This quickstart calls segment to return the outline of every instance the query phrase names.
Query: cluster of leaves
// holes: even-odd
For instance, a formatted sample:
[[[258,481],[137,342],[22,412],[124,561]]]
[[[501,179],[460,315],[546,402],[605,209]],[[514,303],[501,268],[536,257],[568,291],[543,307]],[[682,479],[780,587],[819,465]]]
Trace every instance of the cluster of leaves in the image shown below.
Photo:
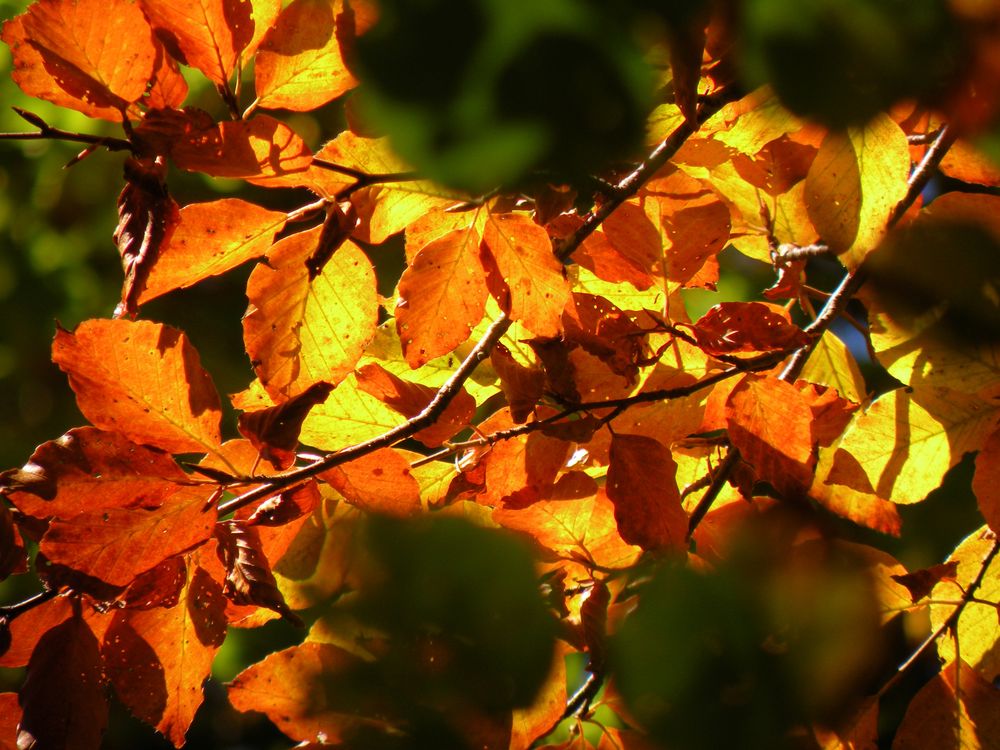
[[[24,111],[38,131],[14,137],[66,138],[127,153],[115,238],[125,276],[115,316],[57,330],[52,351],[89,423],[38,447],[27,463],[0,478],[0,576],[34,571],[45,588],[35,598],[0,608],[0,667],[27,667],[20,692],[0,694],[0,747],[98,747],[111,695],[180,748],[228,628],[253,628],[278,617],[309,628],[302,642],[251,665],[227,686],[236,709],[261,712],[302,746],[526,748],[544,741],[568,748],[869,747],[876,743],[879,701],[898,681],[882,674],[887,628],[905,612],[929,610],[932,631],[904,667],[933,647],[947,664],[912,700],[892,747],[995,747],[997,732],[1000,488],[997,196],[954,191],[921,208],[920,195],[935,169],[962,181],[1000,187],[1000,174],[965,140],[996,117],[998,11],[970,4],[811,1],[793,29],[798,2],[694,3],[685,13],[637,1],[613,20],[588,3],[479,3],[299,0],[39,0],[2,28],[25,93],[122,126],[121,138],[64,133]],[[146,302],[251,262],[243,336],[255,379],[230,401],[241,414],[229,440],[219,394],[184,331],[141,317]],[[911,573],[885,552],[841,538],[833,516],[889,535],[902,533],[897,505],[922,501],[967,453],[978,452],[974,488],[986,523],[942,565]],[[761,301],[721,303],[692,321],[682,292],[714,288],[727,246],[775,270]],[[309,196],[290,213],[232,198],[180,206],[167,188],[172,168]],[[902,385],[870,395],[853,354],[828,329],[857,295],[864,301],[871,353]],[[347,128],[314,153],[289,124],[263,111],[309,112],[349,92],[363,82]],[[864,44],[871,30],[904,58],[931,38],[940,48],[915,80]],[[229,120],[189,107],[182,64],[213,82]],[[407,262],[390,301],[376,293],[379,253],[401,236]],[[829,296],[806,283],[813,256],[835,256],[847,272]],[[590,679],[568,696],[566,662],[586,653]],[[252,68],[255,100],[242,111],[240,82]],[[807,63],[791,78],[784,54],[802,50]],[[414,93],[440,79],[440,96]],[[819,51],[808,42],[836,29]]]

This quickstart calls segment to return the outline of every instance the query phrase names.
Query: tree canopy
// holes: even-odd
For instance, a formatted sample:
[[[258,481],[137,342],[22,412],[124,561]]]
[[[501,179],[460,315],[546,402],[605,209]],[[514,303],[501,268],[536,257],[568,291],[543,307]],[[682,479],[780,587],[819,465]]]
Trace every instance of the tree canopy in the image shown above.
[[[49,145],[72,144],[69,166],[110,219],[93,263],[121,262],[120,292],[64,325],[47,312],[51,362],[80,414],[0,474],[0,691],[0,748],[87,749],[116,745],[491,749],[1000,748],[1000,223],[1000,4],[959,0],[622,0],[36,0],[2,24],[22,130],[0,133],[11,170],[50,170]],[[32,257],[44,226],[30,220],[8,240],[0,272]],[[39,257],[58,259],[72,248],[56,226]]]

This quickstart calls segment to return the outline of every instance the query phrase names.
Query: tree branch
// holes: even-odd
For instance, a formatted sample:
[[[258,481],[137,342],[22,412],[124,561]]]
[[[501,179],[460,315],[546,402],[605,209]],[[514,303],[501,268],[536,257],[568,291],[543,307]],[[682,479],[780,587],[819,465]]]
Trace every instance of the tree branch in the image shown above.
[[[128,140],[110,136],[100,136],[68,131],[53,127],[36,114],[18,107],[11,107],[15,112],[29,123],[39,128],[39,132],[7,133],[0,133],[0,140],[58,140],[88,144],[93,147],[102,147],[110,151],[133,151],[133,146]]]

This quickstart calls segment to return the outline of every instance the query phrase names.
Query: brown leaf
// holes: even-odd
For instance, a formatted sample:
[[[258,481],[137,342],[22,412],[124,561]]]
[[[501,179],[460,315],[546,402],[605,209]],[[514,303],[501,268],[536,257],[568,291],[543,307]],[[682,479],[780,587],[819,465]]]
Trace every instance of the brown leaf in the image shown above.
[[[605,363],[613,372],[626,378],[630,384],[634,384],[644,352],[646,340],[643,331],[629,315],[603,297],[576,292],[572,296],[573,306],[567,306],[562,318],[564,330],[562,340],[569,344],[576,344]]]
[[[173,220],[172,230],[161,244],[144,281],[139,285],[137,302],[142,304],[173,290],[189,287],[209,277],[221,275],[247,261],[264,255],[270,247],[275,235],[284,228],[286,215],[282,212],[271,211],[239,199],[228,198],[207,203],[197,203],[184,206]]]
[[[714,306],[693,325],[676,324],[680,327],[689,328],[701,349],[711,355],[759,354],[769,352],[790,350],[808,343],[811,339],[805,332],[767,304],[758,302],[726,302]]]
[[[248,525],[272,526],[279,527],[284,526],[306,514],[312,512],[319,500],[319,495],[313,483],[309,483],[280,493],[264,501],[253,510],[247,518]]]
[[[1,37],[14,53],[12,77],[25,93],[81,112],[89,116],[120,122],[128,104],[140,100],[153,73],[157,53],[149,23],[136,5],[126,0],[41,0],[30,5],[27,12],[5,23]]]
[[[104,687],[103,668],[98,640],[78,611],[70,618],[48,630],[40,639],[29,660],[26,679],[20,691],[20,701],[23,713],[18,730],[18,748],[64,748],[68,750],[97,750],[108,719],[108,705]]]
[[[972,485],[980,511],[990,528],[997,532],[1000,528],[1000,431],[994,431],[985,441],[976,458],[974,475]]]
[[[0,583],[13,573],[26,572],[27,568],[27,559],[23,540],[20,533],[15,524],[13,515],[8,507],[0,501]]]
[[[414,417],[423,411],[437,395],[437,389],[405,380],[391,373],[377,363],[368,363],[356,371],[359,389],[374,396],[407,418]],[[413,437],[428,447],[436,447],[470,424],[476,408],[475,399],[461,387],[434,424],[417,432]]]
[[[81,513],[118,508],[155,508],[188,481],[188,477],[167,454],[138,445],[117,432],[107,432],[90,427],[73,428],[63,436],[38,446],[25,467],[0,473],[0,486],[7,488],[10,501],[23,513],[38,518],[56,517],[65,520]]]
[[[69,619],[73,615],[72,600],[66,596],[57,596],[25,612],[12,620],[9,625],[10,645],[8,649],[0,653],[0,667],[9,668],[16,668],[26,666],[40,638],[55,627]]]
[[[155,567],[138,576],[122,594],[121,600],[125,608],[134,609],[147,609],[155,607],[174,607],[179,600],[181,592],[186,583],[187,573],[184,557],[176,556],[165,560]]]
[[[207,492],[199,487],[181,488],[155,509],[116,509],[81,514],[68,521],[54,520],[40,542],[40,550],[52,564],[64,566],[79,577],[76,584],[83,590],[87,590],[87,577],[118,587],[126,586],[140,574],[156,566],[169,557],[198,545],[210,537],[215,517],[215,507],[206,508]]]
[[[73,333],[58,329],[53,346],[53,360],[68,376],[81,412],[98,428],[120,432],[133,441],[150,445],[172,452],[204,452],[220,444],[221,402],[210,377],[201,367],[199,357],[184,333],[174,328],[149,321],[105,320],[95,319],[82,322]]]
[[[397,516],[409,516],[421,510],[420,487],[410,470],[410,460],[396,449],[384,448],[324,472],[321,477],[338,491],[351,503],[367,511]]]
[[[118,199],[119,222],[113,236],[121,257],[125,277],[120,302],[115,311],[115,317],[136,318],[139,300],[151,270],[157,261],[163,246],[179,220],[179,208],[169,195],[165,179],[166,163],[162,157],[140,159],[129,157],[124,165],[126,184]]]
[[[606,491],[615,507],[615,516],[622,539],[648,550],[670,548],[683,550],[688,526],[688,518],[681,505],[681,500],[675,477],[677,466],[667,448],[653,438],[639,435],[614,434],[611,442],[609,467],[607,472]]]
[[[940,582],[944,580],[955,580],[957,576],[958,561],[950,561],[903,575],[891,575],[892,579],[906,587],[909,592],[914,603],[929,595],[932,589]]]
[[[523,366],[514,360],[510,352],[502,343],[498,343],[491,352],[490,360],[500,379],[500,385],[509,406],[513,421],[518,424],[523,424],[533,412],[544,391],[545,376],[540,368]]]
[[[243,435],[247,437],[264,458],[277,468],[284,469],[292,465],[302,424],[312,407],[324,402],[333,389],[332,385],[322,381],[313,384],[303,392],[276,406],[253,412],[244,412],[238,416],[238,428]]]
[[[263,550],[257,528],[244,521],[231,520],[216,524],[215,536],[219,543],[218,552],[226,570],[225,595],[238,604],[254,604],[274,611],[293,624],[302,627],[302,620],[290,610],[277,586],[270,564]]]
[[[104,636],[102,650],[108,676],[120,701],[139,719],[157,729],[177,748],[185,743],[185,735],[203,699],[202,684],[210,674],[212,662],[226,635],[225,602],[220,586],[202,569],[189,560],[182,578],[183,586],[178,600],[172,605],[118,611]]]
[[[589,656],[588,670],[603,675],[606,666],[607,650],[607,630],[608,608],[611,598],[607,585],[604,581],[596,580],[590,590],[580,609],[580,624]]]
[[[687,122],[693,125],[697,125],[697,107],[698,85],[701,78],[701,67],[707,36],[706,29],[709,19],[708,5],[704,5],[700,11],[685,13],[684,23],[666,24],[665,29],[670,55],[670,61],[674,91],[674,100]]]

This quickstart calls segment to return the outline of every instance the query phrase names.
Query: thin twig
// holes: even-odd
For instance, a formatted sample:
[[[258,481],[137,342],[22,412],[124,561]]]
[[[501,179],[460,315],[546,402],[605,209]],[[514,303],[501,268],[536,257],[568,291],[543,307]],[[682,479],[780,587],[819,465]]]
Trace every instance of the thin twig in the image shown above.
[[[279,490],[384,447],[388,447],[411,436],[434,423],[460,391],[463,384],[509,328],[512,321],[505,315],[501,315],[493,323],[444,385],[439,388],[431,402],[417,415],[398,426],[376,437],[331,454],[311,464],[284,474],[260,479],[263,485],[226,502],[219,506],[219,515],[223,516],[256,501],[269,497]]]
[[[128,140],[110,136],[100,136],[68,131],[51,126],[35,113],[16,107],[11,107],[18,115],[40,129],[36,132],[0,133],[0,140],[60,140],[88,144],[95,147],[102,147],[110,151],[132,150],[133,146]]]
[[[0,622],[8,624],[15,618],[40,605],[58,596],[59,592],[57,588],[50,588],[42,591],[25,600],[12,605],[0,606]]]

